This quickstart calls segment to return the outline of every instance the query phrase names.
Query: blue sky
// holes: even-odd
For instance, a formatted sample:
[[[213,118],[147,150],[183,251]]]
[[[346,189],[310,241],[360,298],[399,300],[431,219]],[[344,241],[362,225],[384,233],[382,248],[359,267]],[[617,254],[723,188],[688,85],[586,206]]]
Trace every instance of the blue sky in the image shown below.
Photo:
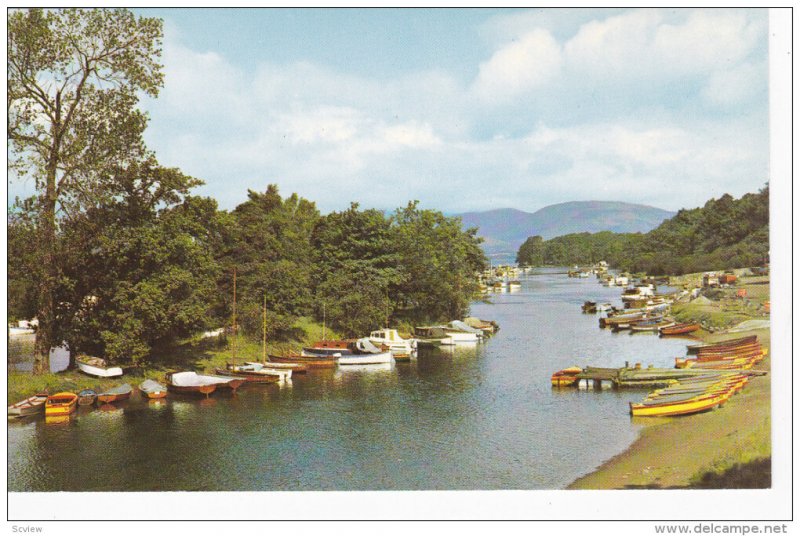
[[[698,206],[726,192],[739,196],[759,189],[768,179],[769,163],[767,10],[599,9],[149,9],[136,12],[165,19],[164,56],[166,83],[158,99],[141,102],[152,118],[145,137],[164,165],[176,166],[206,182],[196,193],[213,196],[228,210],[246,199],[247,189],[262,190],[274,182],[285,195],[295,192],[317,203],[322,212],[344,209],[354,200],[366,207],[392,209],[418,198],[423,206],[450,213],[511,207],[532,212],[549,204],[577,200],[616,200],[648,204],[667,209]]]

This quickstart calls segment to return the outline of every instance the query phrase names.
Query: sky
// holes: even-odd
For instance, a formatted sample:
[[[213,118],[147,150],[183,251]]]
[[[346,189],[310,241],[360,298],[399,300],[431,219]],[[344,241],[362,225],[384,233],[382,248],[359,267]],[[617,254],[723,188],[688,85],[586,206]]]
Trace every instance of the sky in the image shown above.
[[[275,182],[284,196],[294,192],[316,203],[322,212],[346,209],[353,200],[368,208],[392,209],[418,199],[422,207],[453,213],[510,207],[531,212],[554,203],[585,200],[614,200],[651,205],[670,210],[695,207],[726,192],[737,197],[760,189],[769,179],[768,18],[767,10],[612,9],[138,9],[136,13],[164,19],[163,62],[166,82],[157,99],[144,99],[141,104],[151,118],[145,137],[163,165],[177,168],[206,182],[195,193],[215,197],[228,210],[247,199],[247,189],[262,191]]]

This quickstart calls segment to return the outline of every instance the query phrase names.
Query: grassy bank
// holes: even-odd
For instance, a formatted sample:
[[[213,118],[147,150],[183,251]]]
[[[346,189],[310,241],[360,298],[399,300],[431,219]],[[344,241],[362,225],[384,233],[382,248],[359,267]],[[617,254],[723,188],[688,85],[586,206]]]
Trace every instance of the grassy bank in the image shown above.
[[[771,434],[771,381],[769,375],[752,378],[745,389],[729,400],[724,407],[705,413],[680,417],[658,418],[637,418],[634,422],[643,426],[639,437],[628,450],[606,462],[595,471],[573,482],[569,489],[678,488],[761,488],[770,486]],[[745,320],[764,319],[763,303],[769,300],[767,278],[740,279],[739,288],[747,288],[751,302],[759,302],[746,314],[730,314],[723,299],[698,309],[689,305],[676,307],[676,317],[689,321],[715,322],[715,332],[701,331],[696,333],[701,340],[709,342],[755,334],[766,348],[770,345],[770,329],[762,329],[726,334],[723,329]],[[770,354],[756,367],[760,370],[770,371]],[[701,279],[701,273],[683,277]]]
[[[184,341],[176,347],[160,349],[153,363],[133,369],[125,369],[124,377],[104,379],[88,376],[76,370],[34,375],[29,372],[9,371],[7,404],[13,403],[45,390],[51,393],[63,391],[77,392],[83,389],[93,389],[99,392],[126,382],[136,386],[147,377],[163,383],[167,372],[177,370],[195,370],[199,372],[211,372],[234,359],[234,340],[229,336],[218,338],[195,338]],[[291,339],[286,341],[267,341],[267,353],[278,355],[299,351],[302,347],[323,338],[323,327],[307,318],[300,318],[293,327]],[[262,341],[239,334],[235,342],[235,361],[261,361],[263,353]],[[327,329],[324,333],[328,339],[338,338],[339,334]]]

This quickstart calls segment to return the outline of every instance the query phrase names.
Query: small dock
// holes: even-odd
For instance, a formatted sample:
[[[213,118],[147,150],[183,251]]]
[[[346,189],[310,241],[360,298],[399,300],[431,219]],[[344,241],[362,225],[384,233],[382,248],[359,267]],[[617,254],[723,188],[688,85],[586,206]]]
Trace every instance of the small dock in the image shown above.
[[[637,367],[607,368],[587,366],[583,371],[576,375],[578,379],[577,386],[584,382],[586,387],[602,388],[603,382],[609,383],[615,388],[651,388],[664,387],[676,383],[682,379],[698,376],[732,371],[718,371],[711,369],[682,369],[649,367],[645,368]]]

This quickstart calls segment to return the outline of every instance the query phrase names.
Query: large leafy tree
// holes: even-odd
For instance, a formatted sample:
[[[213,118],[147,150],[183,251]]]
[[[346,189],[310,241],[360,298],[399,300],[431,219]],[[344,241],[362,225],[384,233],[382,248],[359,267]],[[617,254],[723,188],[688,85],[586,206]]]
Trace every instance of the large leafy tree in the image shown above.
[[[150,356],[155,346],[166,346],[207,326],[210,306],[216,294],[217,267],[212,250],[220,232],[216,202],[210,199],[190,196],[188,191],[200,182],[173,169],[160,168],[152,161],[117,170],[105,186],[105,194],[112,199],[92,207],[63,223],[64,281],[69,284],[59,286],[59,307],[64,310],[62,316],[69,319],[65,335],[72,350],[102,354],[112,361],[137,364]]]
[[[420,209],[417,202],[410,202],[406,207],[396,210],[391,220],[400,255],[403,281],[390,291],[397,301],[398,315],[412,322],[449,320],[462,318],[477,290],[477,275],[485,267],[486,259],[480,247],[481,239],[476,236],[477,229],[462,230],[461,218],[448,217],[437,211]]]
[[[40,373],[49,370],[49,349],[58,341],[60,325],[56,316],[56,287],[61,275],[57,238],[58,216],[78,208],[98,191],[96,184],[109,176],[113,169],[144,158],[147,152],[141,137],[147,118],[135,107],[140,93],[156,96],[164,79],[159,62],[162,24],[158,19],[137,17],[125,9],[63,9],[51,10],[31,9],[10,12],[8,23],[8,45],[7,102],[10,169],[20,178],[30,176],[37,190],[36,252],[41,270],[35,274],[38,281],[37,314],[39,325],[34,354],[34,373]]]
[[[266,295],[268,336],[285,335],[297,318],[310,312],[312,296],[312,254],[310,238],[319,215],[314,203],[293,194],[285,199],[281,197],[276,185],[269,185],[265,192],[248,191],[248,200],[236,207],[228,217],[229,226],[226,230],[224,243],[217,254],[223,270],[218,281],[220,290],[218,314],[228,319],[232,308],[233,287],[233,271],[237,272],[237,299],[238,321],[245,332],[261,334],[263,301]]]
[[[374,209],[359,211],[357,203],[353,203],[348,210],[331,213],[319,220],[312,235],[313,256],[315,268],[315,295],[316,313],[319,318],[325,317],[329,323],[347,336],[361,335],[385,323],[390,313],[389,288],[402,282],[401,259],[398,242],[394,238],[394,232],[383,213]]]

